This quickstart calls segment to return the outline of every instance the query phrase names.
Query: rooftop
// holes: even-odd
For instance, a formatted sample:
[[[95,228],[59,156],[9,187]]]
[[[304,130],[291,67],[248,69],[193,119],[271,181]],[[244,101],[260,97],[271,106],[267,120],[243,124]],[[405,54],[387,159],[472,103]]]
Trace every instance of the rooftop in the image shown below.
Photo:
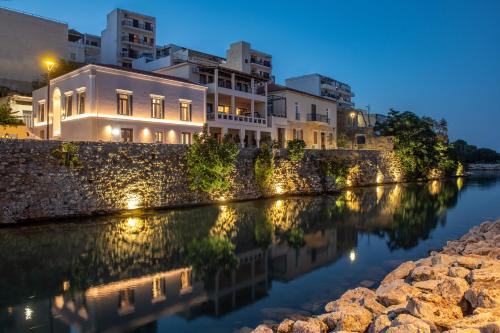
[[[324,100],[330,102],[336,103],[336,101],[332,99],[316,95],[296,89],[291,88],[286,86],[275,84],[269,84],[268,87],[268,93],[275,92],[281,92],[288,91],[304,95],[318,99]]]

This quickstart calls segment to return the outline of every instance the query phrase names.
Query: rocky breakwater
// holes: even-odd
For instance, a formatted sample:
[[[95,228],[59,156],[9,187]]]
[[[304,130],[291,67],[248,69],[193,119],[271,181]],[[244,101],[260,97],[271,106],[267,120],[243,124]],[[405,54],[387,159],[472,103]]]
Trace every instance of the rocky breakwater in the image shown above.
[[[429,257],[416,261],[405,262],[386,276],[377,289],[358,288],[347,291],[338,299],[325,305],[325,313],[318,316],[287,319],[277,325],[271,326],[261,325],[255,329],[253,333],[324,333],[328,332],[413,333],[441,332],[454,333],[500,333],[500,220],[493,222],[486,222],[472,229],[458,240],[449,242],[440,252],[433,252]]]

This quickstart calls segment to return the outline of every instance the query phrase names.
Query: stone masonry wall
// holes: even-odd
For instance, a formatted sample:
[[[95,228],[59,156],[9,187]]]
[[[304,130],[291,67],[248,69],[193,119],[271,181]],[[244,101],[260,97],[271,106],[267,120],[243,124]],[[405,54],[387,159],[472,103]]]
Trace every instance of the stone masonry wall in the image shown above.
[[[189,186],[184,158],[187,147],[180,145],[132,144],[95,142],[76,142],[81,168],[75,169],[59,164],[59,160],[52,155],[52,150],[60,148],[61,141],[10,140],[0,139],[0,223],[11,223],[24,221],[118,212],[132,208],[162,208],[206,204],[222,199],[189,190]],[[303,161],[294,165],[286,159],[286,151],[278,151],[275,160],[276,165],[273,186],[268,193],[260,193],[253,174],[253,160],[257,150],[245,149],[240,152],[237,162],[237,170],[232,177],[233,186],[226,200],[245,200],[280,194],[318,194],[338,191],[333,181],[322,175],[319,161],[326,158],[337,157],[349,160],[352,166],[358,165],[349,182],[351,186],[402,181],[397,161],[391,152],[338,150],[322,151],[308,151]]]

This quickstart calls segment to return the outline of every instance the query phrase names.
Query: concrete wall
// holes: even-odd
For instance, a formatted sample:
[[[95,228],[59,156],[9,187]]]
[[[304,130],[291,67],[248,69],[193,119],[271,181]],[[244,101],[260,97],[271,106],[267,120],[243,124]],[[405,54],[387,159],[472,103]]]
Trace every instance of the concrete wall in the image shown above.
[[[24,92],[31,92],[31,82],[39,78],[44,70],[41,64],[44,57],[50,56],[55,59],[65,59],[68,54],[67,48],[68,30],[67,24],[6,9],[0,8],[0,40],[2,44],[0,48],[0,85],[6,86]]]
[[[59,164],[59,160],[52,155],[53,150],[60,147],[61,141],[0,140],[0,223],[19,222],[31,220],[117,212],[138,206],[160,208],[211,203],[219,199],[189,190],[186,167],[184,157],[187,147],[182,145],[170,145],[81,142],[77,143],[81,168],[76,170]],[[350,180],[351,185],[364,185],[401,180],[398,164],[392,154],[373,151],[355,151],[329,150],[323,151],[309,151],[301,163],[293,164],[284,158],[287,152],[281,151],[276,158],[276,167],[272,188],[265,195],[288,194],[318,194],[338,190],[332,180],[323,176],[320,167],[320,159],[331,157],[347,158],[360,169]],[[255,199],[262,196],[254,179],[253,170],[253,160],[256,150],[242,150],[238,158],[236,171],[231,177],[233,184],[226,199],[237,200]]]
[[[285,85],[288,87],[306,92],[316,95],[321,96],[320,85],[320,79],[319,75],[315,74],[309,74],[311,75],[306,75],[298,77],[289,78],[285,80]]]

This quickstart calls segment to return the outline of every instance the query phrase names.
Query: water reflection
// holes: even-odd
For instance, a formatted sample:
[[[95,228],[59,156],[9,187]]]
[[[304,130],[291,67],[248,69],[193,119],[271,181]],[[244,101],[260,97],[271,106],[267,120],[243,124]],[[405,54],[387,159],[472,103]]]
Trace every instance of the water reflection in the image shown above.
[[[79,331],[120,331],[146,326],[148,331],[156,330],[156,319],[174,315],[189,320],[203,316],[221,316],[267,296],[274,281],[290,281],[345,257],[352,263],[358,260],[357,246],[359,234],[373,234],[385,240],[390,250],[412,248],[427,237],[437,225],[446,223],[446,210],[456,205],[459,191],[467,186],[459,179],[453,181],[385,186],[348,190],[342,196],[286,198],[172,211],[135,217],[98,218],[80,223],[62,224],[28,228],[0,230],[0,245],[2,274],[0,278],[0,329],[7,332],[25,331],[36,326],[46,331],[65,332],[71,327]],[[231,260],[237,260],[237,265],[232,265]]]

